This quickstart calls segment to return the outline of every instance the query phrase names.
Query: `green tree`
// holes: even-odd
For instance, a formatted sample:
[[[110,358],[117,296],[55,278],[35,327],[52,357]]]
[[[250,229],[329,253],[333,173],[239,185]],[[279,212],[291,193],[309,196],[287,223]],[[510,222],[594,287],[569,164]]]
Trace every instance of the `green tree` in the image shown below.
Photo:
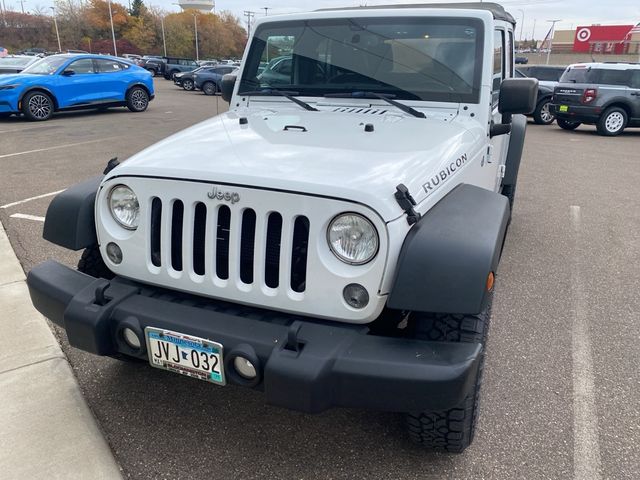
[[[131,2],[131,7],[129,11],[130,15],[136,17],[140,17],[144,12],[146,8],[145,7],[143,0],[133,0],[132,4]]]

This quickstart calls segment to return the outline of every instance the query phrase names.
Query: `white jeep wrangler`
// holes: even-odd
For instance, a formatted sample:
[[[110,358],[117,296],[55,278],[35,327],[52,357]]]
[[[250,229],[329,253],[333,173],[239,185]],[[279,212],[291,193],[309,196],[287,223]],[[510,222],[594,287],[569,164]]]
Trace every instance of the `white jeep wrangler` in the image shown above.
[[[46,316],[66,330],[71,345],[98,355],[148,360],[152,366],[220,385],[231,384],[261,389],[268,403],[306,412],[318,412],[333,407],[371,408],[405,413],[411,439],[426,446],[460,453],[473,440],[495,275],[510,218],[525,131],[525,116],[535,108],[537,81],[513,78],[513,18],[496,4],[477,4],[345,8],[261,19],[257,24],[237,77],[224,78],[223,95],[231,110],[168,138],[120,164],[111,160],[104,175],[72,187],[55,198],[48,209],[43,237],[59,245],[84,252],[77,272],[51,260],[33,269],[27,277],[33,303]]]

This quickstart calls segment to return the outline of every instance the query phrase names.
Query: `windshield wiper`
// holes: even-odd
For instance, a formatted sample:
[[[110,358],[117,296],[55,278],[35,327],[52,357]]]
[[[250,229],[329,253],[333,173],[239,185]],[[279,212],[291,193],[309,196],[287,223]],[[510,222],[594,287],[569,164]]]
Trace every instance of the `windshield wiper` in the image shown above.
[[[300,106],[306,110],[311,111],[317,111],[319,110],[305,102],[297,98],[293,95],[299,95],[299,92],[293,91],[288,91],[273,89],[263,89],[252,91],[240,92],[239,95],[246,96],[281,96],[287,99]]]
[[[375,92],[361,91],[353,91],[355,92],[341,93],[333,93],[325,94],[324,97],[329,98],[378,98],[401,110],[406,113],[418,118],[426,118],[425,114],[416,110],[409,106],[403,104],[392,99],[396,96],[392,94],[384,94]]]

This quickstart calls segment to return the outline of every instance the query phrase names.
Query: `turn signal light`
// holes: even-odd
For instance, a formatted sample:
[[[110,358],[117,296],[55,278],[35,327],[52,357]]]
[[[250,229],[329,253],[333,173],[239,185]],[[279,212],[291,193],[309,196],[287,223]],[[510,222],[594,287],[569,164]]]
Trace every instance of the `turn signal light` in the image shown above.
[[[493,289],[495,281],[495,276],[493,272],[490,272],[487,278],[486,285],[486,289],[489,293]]]

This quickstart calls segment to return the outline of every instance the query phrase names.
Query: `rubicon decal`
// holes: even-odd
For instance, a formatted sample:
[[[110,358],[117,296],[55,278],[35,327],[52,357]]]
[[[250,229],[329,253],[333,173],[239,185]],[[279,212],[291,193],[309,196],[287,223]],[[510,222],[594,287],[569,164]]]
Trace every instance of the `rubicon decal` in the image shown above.
[[[218,188],[219,187],[214,186],[211,191],[207,193],[208,198],[213,199],[228,201],[232,204],[234,204],[240,201],[240,197],[237,192],[223,191]]]
[[[429,195],[432,193],[460,168],[466,163],[467,159],[467,154],[465,153],[455,160],[450,163],[447,167],[439,172],[423,185],[425,192]]]

